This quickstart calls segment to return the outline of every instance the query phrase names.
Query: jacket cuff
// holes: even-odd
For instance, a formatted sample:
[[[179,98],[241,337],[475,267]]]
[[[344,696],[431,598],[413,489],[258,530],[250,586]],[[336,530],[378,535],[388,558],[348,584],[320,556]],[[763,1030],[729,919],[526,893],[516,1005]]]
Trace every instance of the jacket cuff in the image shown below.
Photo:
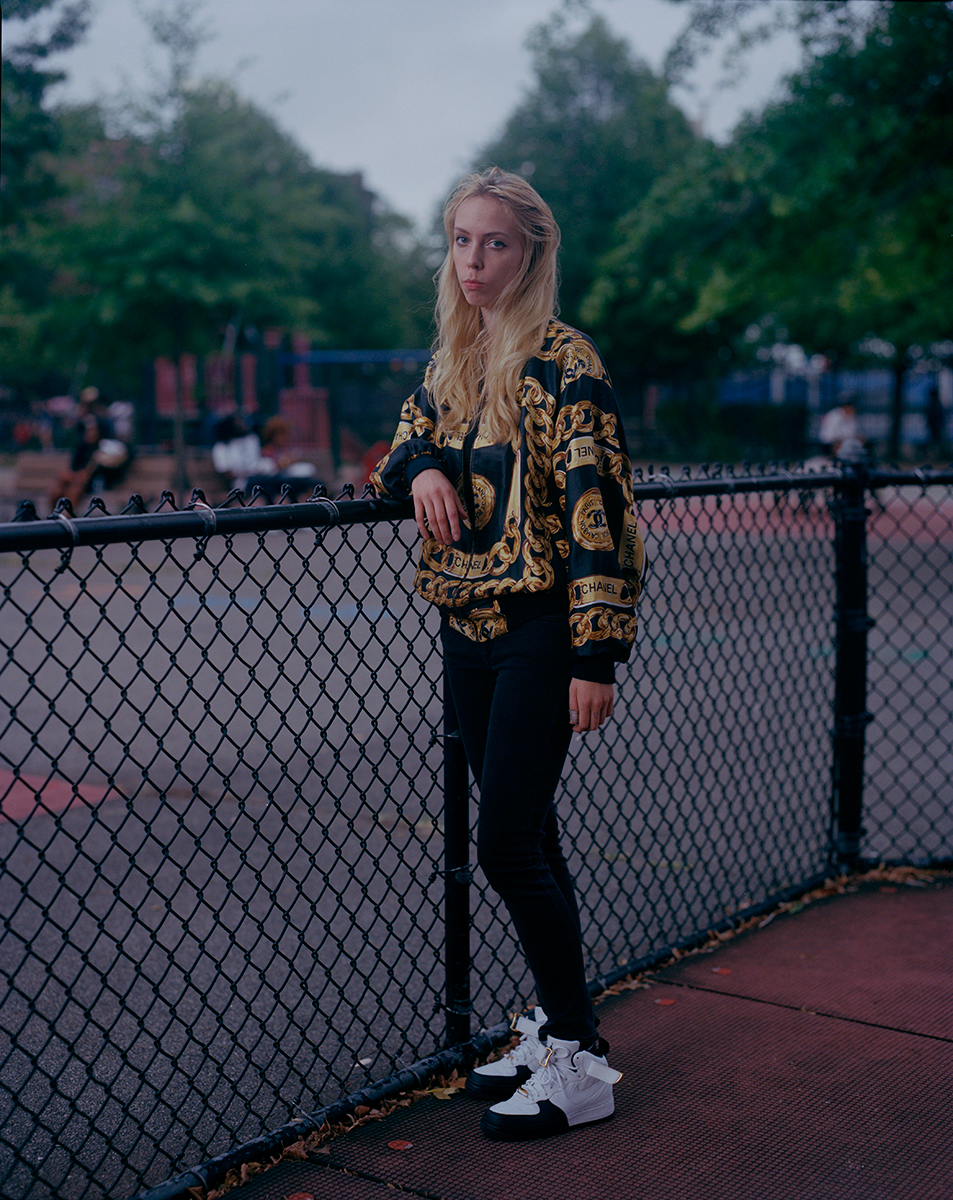
[[[404,478],[409,490],[414,479],[426,470],[433,469],[443,471],[443,463],[435,456],[425,453],[417,455],[408,461],[404,469]]]
[[[613,684],[615,679],[614,673],[615,661],[608,653],[582,656],[574,656],[572,662],[572,678],[584,681],[605,684]]]

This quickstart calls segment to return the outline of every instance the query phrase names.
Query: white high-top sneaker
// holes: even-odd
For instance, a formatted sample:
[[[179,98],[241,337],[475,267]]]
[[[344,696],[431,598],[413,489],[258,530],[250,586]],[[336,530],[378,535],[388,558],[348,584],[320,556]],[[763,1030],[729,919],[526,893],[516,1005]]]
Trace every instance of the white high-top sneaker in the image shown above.
[[[565,1132],[572,1127],[605,1120],[614,1113],[612,1086],[621,1079],[621,1073],[609,1067],[601,1050],[607,1047],[600,1041],[589,1051],[580,1050],[578,1041],[565,1041],[551,1037],[547,1039],[548,1052],[541,1067],[508,1099],[494,1105],[482,1116],[481,1127],[486,1136],[500,1140],[525,1140]]]
[[[546,1048],[539,1036],[541,1030],[547,1019],[542,1007],[535,1006],[533,1019],[518,1013],[511,1023],[511,1030],[521,1034],[519,1043],[500,1059],[474,1069],[467,1077],[465,1093],[475,1099],[497,1101],[507,1098],[540,1067],[540,1063],[546,1053]]]

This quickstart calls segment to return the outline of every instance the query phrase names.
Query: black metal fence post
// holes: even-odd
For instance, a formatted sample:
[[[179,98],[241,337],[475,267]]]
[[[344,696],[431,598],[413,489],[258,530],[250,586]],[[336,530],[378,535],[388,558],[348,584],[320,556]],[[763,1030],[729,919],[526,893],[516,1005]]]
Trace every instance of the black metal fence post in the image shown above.
[[[852,869],[859,862],[862,833],[865,741],[865,729],[871,718],[867,710],[867,635],[872,623],[867,612],[867,571],[866,510],[867,472],[866,463],[843,462],[844,474],[834,490],[836,599],[836,649],[832,777],[832,857],[837,863]]]
[[[470,887],[469,846],[468,766],[448,685],[444,679],[444,787],[445,973],[446,1044],[452,1047],[470,1040],[472,1003],[470,992],[470,925],[469,892]]]

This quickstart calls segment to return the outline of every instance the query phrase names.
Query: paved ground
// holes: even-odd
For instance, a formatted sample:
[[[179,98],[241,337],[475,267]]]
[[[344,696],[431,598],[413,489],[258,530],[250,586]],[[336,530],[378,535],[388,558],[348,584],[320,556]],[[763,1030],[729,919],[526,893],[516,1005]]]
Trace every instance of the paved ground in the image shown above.
[[[482,1106],[461,1096],[444,1102],[428,1097],[335,1139],[307,1161],[281,1163],[230,1194],[251,1200],[382,1200],[395,1194],[444,1200],[577,1200],[949,1200],[953,1191],[953,883],[949,875],[926,884],[874,883],[785,914],[707,954],[690,956],[655,976],[650,988],[611,997],[601,1005],[602,1029],[613,1045],[609,1061],[624,1072],[613,1121],[522,1147],[489,1142],[477,1130]]]

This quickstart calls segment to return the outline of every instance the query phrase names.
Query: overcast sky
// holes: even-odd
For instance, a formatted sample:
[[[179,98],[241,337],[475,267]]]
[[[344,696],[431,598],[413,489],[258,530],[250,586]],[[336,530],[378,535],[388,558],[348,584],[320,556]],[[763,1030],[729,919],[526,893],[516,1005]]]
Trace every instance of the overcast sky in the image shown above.
[[[525,48],[526,34],[560,7],[560,0],[204,0],[204,22],[212,36],[199,53],[197,73],[229,78],[240,93],[267,111],[309,154],[315,164],[338,171],[362,171],[366,184],[396,211],[421,223],[429,220],[455,180],[469,168],[475,154],[494,137],[532,82],[531,59]],[[117,93],[126,84],[142,86],[149,62],[158,68],[164,60],[151,42],[140,13],[143,0],[94,0],[95,17],[84,42],[55,61],[70,77],[54,95],[76,102]],[[781,75],[796,66],[797,54],[793,39],[781,39],[751,56],[749,75],[740,87],[723,92],[716,86],[723,73],[714,54],[695,72],[695,92],[678,91],[673,98],[715,138],[725,137],[744,110],[758,107],[771,95]],[[659,71],[665,52],[687,18],[686,7],[663,0],[591,0],[591,9],[604,15],[615,32],[627,40],[634,54]]]

